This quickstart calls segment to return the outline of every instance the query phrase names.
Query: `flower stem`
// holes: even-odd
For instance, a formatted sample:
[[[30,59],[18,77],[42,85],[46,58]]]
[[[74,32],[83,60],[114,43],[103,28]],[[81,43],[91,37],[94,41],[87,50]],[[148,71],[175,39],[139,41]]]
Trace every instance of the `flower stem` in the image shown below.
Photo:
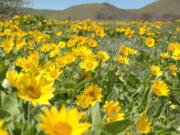
[[[32,107],[30,101],[28,104],[28,118],[27,122],[29,122],[27,124],[29,125],[27,126],[29,130],[31,127],[31,111]],[[31,135],[31,131],[30,130],[30,135]]]

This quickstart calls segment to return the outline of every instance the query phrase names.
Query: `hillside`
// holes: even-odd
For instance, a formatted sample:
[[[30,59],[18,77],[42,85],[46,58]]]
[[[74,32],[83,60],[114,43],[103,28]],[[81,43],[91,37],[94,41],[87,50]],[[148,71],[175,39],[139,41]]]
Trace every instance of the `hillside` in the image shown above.
[[[39,15],[46,16],[53,18],[65,20],[70,18],[76,20],[80,20],[90,18],[88,19],[107,20],[120,20],[131,19],[136,18],[136,19],[140,18],[144,18],[141,16],[144,14],[150,14],[148,15],[152,17],[150,18],[156,18],[171,16],[180,16],[180,0],[159,0],[155,2],[140,9],[136,10],[128,10],[120,9],[110,4],[106,3],[101,3],[103,4],[98,3],[84,4],[71,7],[64,10],[44,10],[36,9],[26,8],[20,11],[21,15],[22,14]]]
[[[64,10],[63,12],[63,16],[61,17],[65,18],[69,16],[73,19],[84,19],[88,18],[93,19],[125,19],[134,15],[134,13],[129,11],[120,9],[110,4],[106,3],[100,4],[95,3],[93,4],[85,4],[77,6],[74,6]]]
[[[175,15],[180,15],[180,0],[159,0],[155,2],[142,8],[139,10],[137,11],[140,13],[146,13],[158,15],[170,14]]]
[[[34,15],[38,15],[47,16],[58,19],[69,19],[67,18],[76,19],[88,19],[86,18],[93,19],[103,19],[107,20],[118,19],[126,19],[135,15],[136,14],[130,11],[121,9],[120,9],[110,4],[106,3],[101,4],[99,3],[92,3],[90,4],[84,4],[71,7],[61,11],[62,10],[42,10],[38,9],[26,8],[20,11],[20,13]]]

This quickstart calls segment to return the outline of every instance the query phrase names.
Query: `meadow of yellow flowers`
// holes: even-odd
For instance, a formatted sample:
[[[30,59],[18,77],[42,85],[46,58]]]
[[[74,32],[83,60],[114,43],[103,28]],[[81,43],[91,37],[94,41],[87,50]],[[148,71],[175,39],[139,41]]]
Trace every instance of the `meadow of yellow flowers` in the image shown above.
[[[17,16],[7,19],[0,18],[0,135],[137,135],[141,134],[158,135],[176,135],[180,134],[180,51],[180,19],[173,22],[166,22],[156,21],[152,22],[132,21],[129,22],[117,21],[118,22],[85,20],[81,21],[61,21],[53,20],[41,17],[23,16]]]

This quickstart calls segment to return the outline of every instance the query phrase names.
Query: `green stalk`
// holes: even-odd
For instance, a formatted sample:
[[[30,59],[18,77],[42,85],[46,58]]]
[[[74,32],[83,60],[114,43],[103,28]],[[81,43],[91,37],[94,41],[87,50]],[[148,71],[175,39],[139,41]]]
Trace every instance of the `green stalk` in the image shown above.
[[[32,107],[30,102],[28,102],[28,117],[27,122],[28,126],[27,126],[29,130],[31,127],[31,111]],[[32,132],[30,130],[30,135],[32,135]]]

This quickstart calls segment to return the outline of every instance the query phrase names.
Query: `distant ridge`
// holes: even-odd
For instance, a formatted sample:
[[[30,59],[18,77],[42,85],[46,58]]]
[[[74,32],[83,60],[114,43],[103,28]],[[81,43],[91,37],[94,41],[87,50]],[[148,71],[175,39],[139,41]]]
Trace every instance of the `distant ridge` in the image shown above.
[[[93,3],[91,4],[86,4],[75,6],[65,9],[62,13],[62,17],[65,18],[69,16],[73,19],[87,19],[85,18],[94,19],[123,19],[127,18],[128,15],[129,17],[133,15],[133,13],[127,10],[123,10],[116,7],[110,4],[106,3],[101,4]]]
[[[69,19],[80,20],[85,19],[106,20],[115,20],[138,19],[142,18],[144,14],[148,15],[148,17],[155,18],[159,18],[163,16],[173,16],[180,17],[180,0],[159,0],[142,8],[137,10],[130,10],[120,9],[108,3],[98,3],[84,4],[70,7],[64,10],[44,10],[28,8],[25,8],[20,11],[20,13],[34,15],[38,15],[47,16],[53,18],[65,20],[65,19]]]

